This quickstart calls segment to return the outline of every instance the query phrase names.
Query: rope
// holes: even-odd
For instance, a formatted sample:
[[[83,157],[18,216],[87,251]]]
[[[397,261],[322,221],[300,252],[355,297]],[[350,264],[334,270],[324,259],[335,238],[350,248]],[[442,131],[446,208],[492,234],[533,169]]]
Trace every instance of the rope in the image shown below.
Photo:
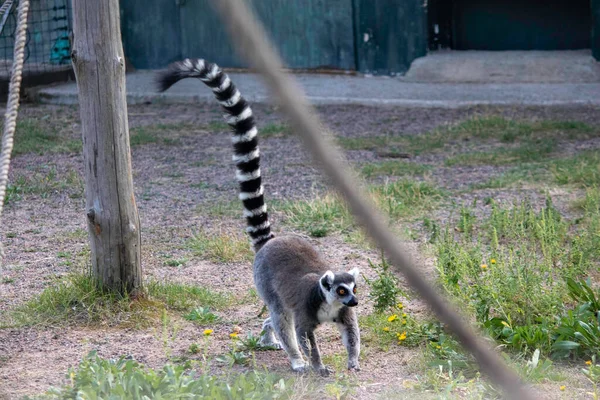
[[[14,48],[13,63],[9,88],[9,95],[7,103],[2,140],[2,151],[0,155],[0,218],[1,218],[5,199],[11,153],[12,153],[14,132],[15,132],[20,96],[20,91],[26,39],[27,18],[29,7],[29,0],[20,0],[18,8],[18,16],[16,37]],[[2,272],[2,268],[4,256],[4,249],[0,241],[0,275]]]
[[[450,302],[441,297],[424,279],[406,255],[408,253],[389,230],[383,218],[357,184],[356,179],[352,177],[340,151],[329,143],[330,139],[324,136],[315,112],[309,107],[306,99],[299,87],[281,71],[281,61],[266,38],[265,34],[244,1],[234,0],[212,0],[213,5],[220,13],[229,30],[230,36],[240,52],[248,59],[261,74],[295,127],[296,132],[302,137],[306,145],[345,199],[354,215],[368,233],[385,252],[394,266],[402,272],[408,282],[432,308],[440,320],[447,324],[466,349],[472,353],[484,372],[499,386],[504,390],[509,399],[531,399],[531,393],[524,389],[517,375],[506,367],[500,357],[487,346],[474,334],[461,316],[449,306]]]

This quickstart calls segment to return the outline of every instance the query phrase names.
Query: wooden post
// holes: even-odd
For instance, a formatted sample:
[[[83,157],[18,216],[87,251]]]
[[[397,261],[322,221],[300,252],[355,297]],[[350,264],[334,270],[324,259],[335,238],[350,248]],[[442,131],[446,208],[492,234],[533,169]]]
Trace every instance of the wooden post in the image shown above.
[[[139,294],[142,287],[142,273],[140,251],[141,242],[139,218],[134,196],[128,126],[125,81],[125,60],[121,41],[119,0],[73,0],[74,34],[72,60],[78,86],[85,169],[87,218],[92,257],[92,272],[104,289],[124,293]]]

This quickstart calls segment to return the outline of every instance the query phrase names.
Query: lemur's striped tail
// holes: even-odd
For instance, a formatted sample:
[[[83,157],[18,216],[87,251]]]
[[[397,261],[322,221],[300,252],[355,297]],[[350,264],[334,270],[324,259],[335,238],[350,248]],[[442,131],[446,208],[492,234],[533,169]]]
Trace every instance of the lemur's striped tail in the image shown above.
[[[251,108],[230,79],[216,64],[208,63],[201,59],[185,59],[184,61],[171,64],[158,78],[159,90],[164,91],[183,78],[193,77],[198,78],[211,88],[216,98],[227,113],[225,120],[233,129],[232,139],[234,151],[233,159],[237,167],[236,175],[240,185],[240,192],[239,197],[242,201],[244,206],[244,215],[247,220],[247,231],[252,239],[252,243],[256,252],[269,240],[273,237],[264,200],[260,169],[260,156],[257,135],[257,130]]]

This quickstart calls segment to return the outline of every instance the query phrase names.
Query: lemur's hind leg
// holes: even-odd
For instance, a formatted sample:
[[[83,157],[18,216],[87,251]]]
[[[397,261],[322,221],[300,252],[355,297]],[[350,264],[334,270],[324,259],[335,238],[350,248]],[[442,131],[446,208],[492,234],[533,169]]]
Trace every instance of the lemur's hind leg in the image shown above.
[[[277,300],[269,302],[268,306],[270,314],[270,318],[271,326],[278,338],[282,347],[286,352],[290,360],[292,369],[296,372],[307,372],[310,368],[303,358],[300,352],[296,336],[293,314],[284,308],[284,306]]]
[[[271,318],[269,317],[263,322],[261,339],[260,340],[260,345],[266,347],[271,347],[277,349],[282,349],[281,343],[277,340],[274,328],[273,329]]]

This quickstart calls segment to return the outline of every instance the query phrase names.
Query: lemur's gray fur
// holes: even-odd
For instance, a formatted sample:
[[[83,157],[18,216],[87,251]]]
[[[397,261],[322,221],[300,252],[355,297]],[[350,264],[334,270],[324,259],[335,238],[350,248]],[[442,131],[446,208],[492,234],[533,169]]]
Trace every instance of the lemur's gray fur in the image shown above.
[[[257,290],[269,310],[270,316],[263,323],[262,344],[284,349],[289,356],[293,371],[304,372],[310,367],[323,374],[327,374],[331,371],[322,363],[314,332],[317,326],[325,322],[335,323],[341,332],[342,340],[348,352],[348,369],[359,370],[360,336],[357,320],[353,307],[358,304],[356,283],[358,276],[358,269],[334,273],[309,242],[297,236],[276,237],[271,233],[267,210],[264,200],[260,169],[260,157],[256,127],[251,109],[229,78],[218,66],[199,59],[188,59],[172,64],[159,76],[158,83],[162,92],[180,80],[189,77],[196,77],[212,89],[217,99],[227,113],[225,119],[232,128],[233,157],[237,170],[236,175],[240,185],[240,198],[243,202],[248,231],[256,254],[254,262],[254,279]],[[303,360],[299,347],[309,360],[308,364]]]

